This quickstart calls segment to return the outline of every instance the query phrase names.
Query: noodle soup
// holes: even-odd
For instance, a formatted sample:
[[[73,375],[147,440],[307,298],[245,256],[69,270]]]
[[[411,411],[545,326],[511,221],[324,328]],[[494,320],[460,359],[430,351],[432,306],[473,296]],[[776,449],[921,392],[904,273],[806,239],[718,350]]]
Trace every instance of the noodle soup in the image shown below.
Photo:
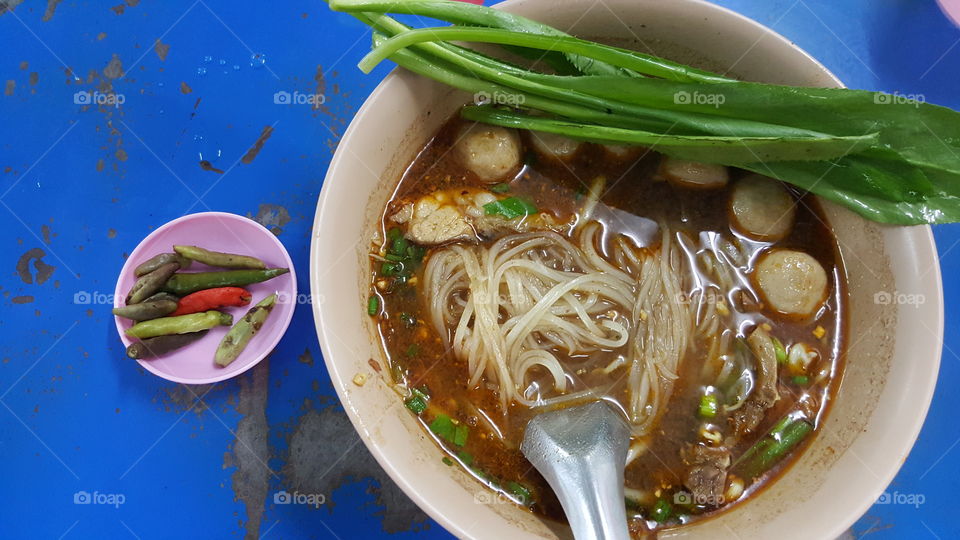
[[[447,465],[464,468],[502,497],[545,517],[563,521],[562,508],[544,480],[522,455],[519,447],[527,421],[542,411],[602,399],[620,409],[633,434],[625,474],[626,503],[634,535],[689,522],[731,507],[775,478],[816,432],[840,378],[844,327],[844,274],[835,243],[815,200],[776,181],[734,169],[670,159],[647,149],[581,143],[552,135],[476,125],[455,118],[449,121],[409,166],[383,212],[381,232],[370,253],[373,279],[368,313],[375,318],[396,390],[444,452]]]

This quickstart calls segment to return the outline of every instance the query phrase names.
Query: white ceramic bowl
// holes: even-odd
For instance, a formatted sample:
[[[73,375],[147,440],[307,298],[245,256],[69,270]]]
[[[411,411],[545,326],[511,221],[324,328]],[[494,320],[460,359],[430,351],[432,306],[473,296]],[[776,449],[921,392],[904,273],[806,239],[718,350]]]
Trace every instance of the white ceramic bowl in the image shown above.
[[[826,203],[826,214],[839,242],[849,284],[847,364],[842,384],[824,425],[807,450],[780,479],[734,509],[694,525],[663,533],[662,537],[731,538],[834,538],[848,528],[883,492],[907,456],[923,422],[935,386],[942,342],[942,293],[936,248],[929,227],[883,227]],[[545,522],[512,505],[491,503],[483,488],[464,473],[441,463],[441,454],[385,382],[386,371],[361,387],[351,383],[357,373],[373,374],[370,359],[384,365],[383,353],[365,309],[370,279],[367,254],[378,216],[406,165],[446,118],[471,97],[409,73],[395,71],[378,86],[351,123],[334,156],[320,195],[313,231],[310,275],[314,306],[318,335],[326,364],[345,410],[368,448],[397,484],[432,517],[457,536],[475,538],[569,537],[568,528]],[[583,37],[613,39],[628,46],[763,82],[816,86],[840,86],[840,82],[812,58],[778,34],[724,8],[696,0],[605,0],[601,5],[584,0],[510,0],[500,8],[536,19]],[[904,294],[924,302],[903,303]]]

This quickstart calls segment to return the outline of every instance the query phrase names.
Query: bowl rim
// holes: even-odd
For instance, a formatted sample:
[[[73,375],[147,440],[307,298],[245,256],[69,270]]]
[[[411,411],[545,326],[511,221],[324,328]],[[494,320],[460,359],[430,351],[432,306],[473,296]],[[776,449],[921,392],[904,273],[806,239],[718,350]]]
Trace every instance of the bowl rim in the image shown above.
[[[141,247],[152,239],[184,222],[210,217],[245,222],[257,229],[276,244],[283,256],[284,262],[289,269],[290,281],[290,290],[285,292],[292,298],[297,298],[296,271],[289,253],[279,238],[261,224],[250,218],[233,213],[218,211],[204,211],[181,216],[169,221],[152,231],[140,241],[127,258],[117,277],[113,300],[113,307],[121,307],[120,299],[125,295],[120,289],[121,276],[134,271],[134,262],[138,258]],[[212,377],[200,378],[192,378],[182,377],[158,370],[150,361],[139,359],[135,360],[139,365],[156,376],[174,382],[186,384],[208,384],[223,381],[239,375],[254,367],[270,354],[285,334],[291,323],[295,309],[291,309],[280,324],[281,330],[269,345],[264,345],[263,352],[240,369]],[[133,342],[124,333],[121,317],[114,315],[114,322],[121,341],[126,346]]]
[[[918,252],[929,255],[932,265],[927,280],[934,280],[936,293],[935,298],[926,298],[927,308],[936,311],[935,326],[929,329],[933,335],[935,352],[930,359],[930,369],[921,386],[913,387],[920,398],[916,402],[922,414],[917,415],[911,424],[903,427],[900,447],[892,449],[899,457],[899,466],[887,468],[885,472],[868,480],[863,493],[873,492],[871,499],[866,497],[849,512],[846,519],[832,524],[822,524],[818,532],[829,538],[836,538],[846,531],[872,506],[898,473],[921,431],[931,404],[938,377],[943,345],[944,327],[944,303],[942,278],[937,249],[932,229],[929,225],[902,227],[909,230],[910,239]],[[433,501],[420,495],[406,473],[402,471],[404,460],[385,453],[367,430],[364,422],[353,405],[353,399],[348,391],[353,372],[347,373],[334,361],[329,353],[332,343],[338,339],[323,322],[325,307],[318,303],[313,303],[316,330],[325,362],[334,387],[346,413],[369,451],[397,485],[424,511],[446,529],[458,537],[472,537],[473,531],[444,514]],[[332,179],[339,176],[345,150],[360,129],[360,121],[389,90],[388,86],[403,75],[403,70],[398,67],[392,70],[369,95],[353,117],[331,161],[318,198],[310,249],[310,278],[311,294],[316,298],[323,285],[315,263],[319,250],[321,223],[330,206],[338,204],[331,195]],[[752,28],[762,34],[763,38],[777,41],[801,55],[839,86],[845,86],[833,73],[806,51],[782,35],[765,25],[730,9],[704,0],[684,0],[699,9],[736,19],[736,24]],[[525,0],[508,0],[492,7],[508,7]]]

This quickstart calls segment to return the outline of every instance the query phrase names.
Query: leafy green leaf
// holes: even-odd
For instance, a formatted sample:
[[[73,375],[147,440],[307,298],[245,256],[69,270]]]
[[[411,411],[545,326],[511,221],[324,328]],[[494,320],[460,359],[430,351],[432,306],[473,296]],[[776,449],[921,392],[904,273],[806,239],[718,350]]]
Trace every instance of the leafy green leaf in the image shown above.
[[[484,205],[483,207],[487,215],[500,215],[508,219],[513,219],[524,216],[538,213],[537,207],[524,199],[517,197],[508,197],[508,198],[492,202]]]

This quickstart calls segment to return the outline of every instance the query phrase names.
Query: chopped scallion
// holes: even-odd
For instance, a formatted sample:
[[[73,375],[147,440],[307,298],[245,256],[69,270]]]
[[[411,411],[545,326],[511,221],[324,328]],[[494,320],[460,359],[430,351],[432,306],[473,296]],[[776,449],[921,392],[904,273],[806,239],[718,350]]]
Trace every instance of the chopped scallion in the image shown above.
[[[507,484],[507,491],[518,499],[522,504],[529,505],[532,501],[532,493],[526,486],[514,481],[512,481]]]
[[[441,413],[430,423],[429,428],[431,431],[443,439],[449,441],[453,438],[455,429],[455,427],[450,417]]]
[[[461,450],[457,454],[458,459],[466,466],[469,467],[472,465],[474,458],[470,453]]]
[[[792,378],[793,383],[800,386],[805,386],[809,384],[809,377],[804,375],[799,375]]]
[[[507,183],[498,183],[490,188],[490,191],[501,194],[510,191],[510,185]]]
[[[783,344],[780,340],[775,337],[771,337],[774,346],[776,359],[779,364],[785,364],[787,361],[787,352]]]
[[[662,524],[669,520],[672,515],[672,509],[670,504],[667,500],[660,498],[651,509],[650,518],[658,523]]]
[[[415,414],[420,415],[427,407],[427,403],[423,396],[416,393],[409,398],[405,402],[405,406]]]
[[[459,424],[455,426],[453,436],[452,442],[456,445],[461,447],[465,445],[467,441],[469,430],[468,426],[464,424]]]
[[[379,309],[379,298],[375,295],[371,295],[368,300],[367,311],[368,315],[374,316],[378,313]]]
[[[719,408],[717,397],[713,394],[707,394],[702,396],[700,402],[698,410],[699,414],[702,418],[715,418]]]

